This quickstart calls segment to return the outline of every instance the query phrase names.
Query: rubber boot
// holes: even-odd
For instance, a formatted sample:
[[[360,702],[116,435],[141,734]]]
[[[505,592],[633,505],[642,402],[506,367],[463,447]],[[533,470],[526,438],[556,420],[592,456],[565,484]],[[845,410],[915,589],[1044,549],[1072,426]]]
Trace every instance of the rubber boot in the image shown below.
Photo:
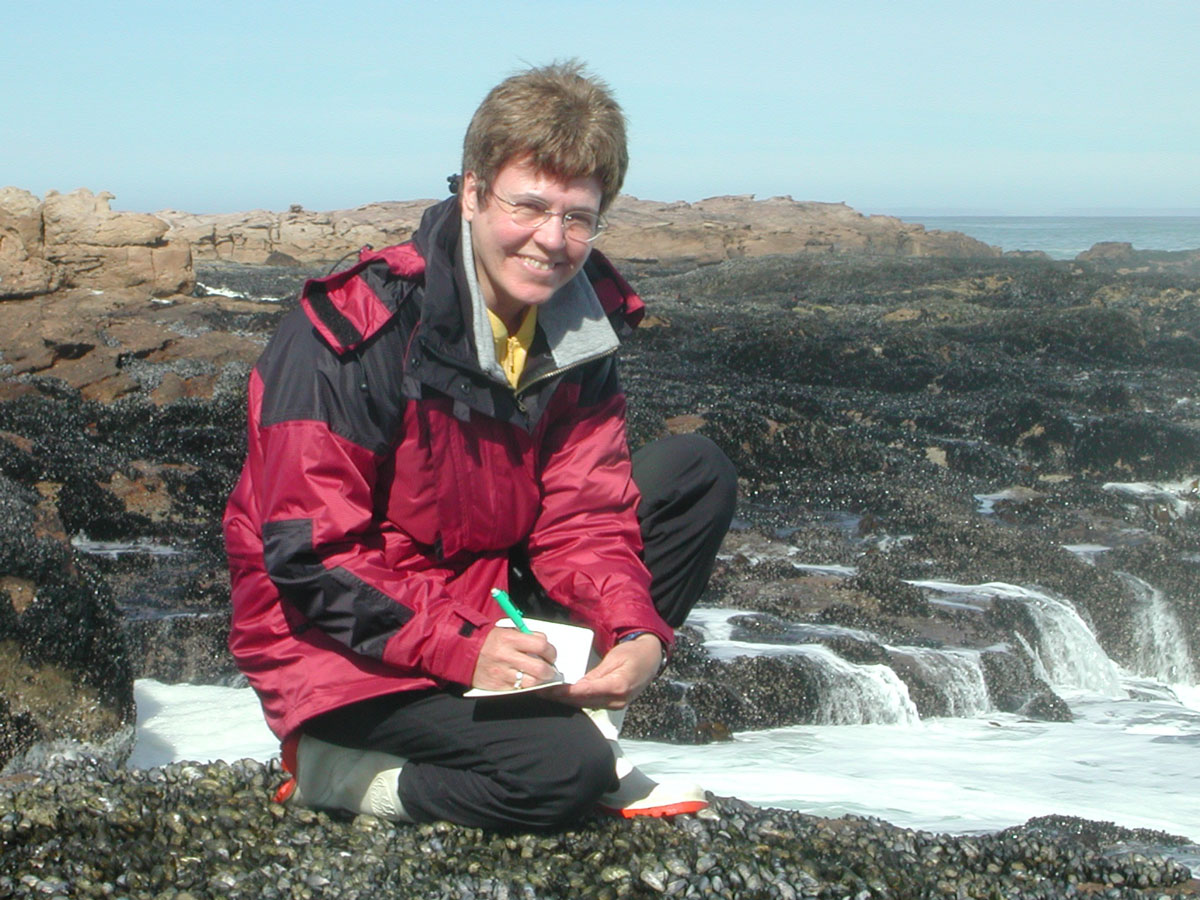
[[[607,740],[614,754],[619,786],[615,791],[602,795],[597,802],[599,808],[606,813],[627,818],[642,816],[661,817],[696,812],[709,806],[704,789],[698,784],[683,782],[656,782],[631,763],[625,756],[619,743],[618,738],[625,714],[624,710],[587,709],[586,713]]]
[[[313,808],[371,815],[394,822],[412,822],[398,795],[398,777],[405,762],[403,758],[378,751],[352,749],[328,743],[307,735],[301,735],[296,750],[295,790],[291,794],[292,801]]]

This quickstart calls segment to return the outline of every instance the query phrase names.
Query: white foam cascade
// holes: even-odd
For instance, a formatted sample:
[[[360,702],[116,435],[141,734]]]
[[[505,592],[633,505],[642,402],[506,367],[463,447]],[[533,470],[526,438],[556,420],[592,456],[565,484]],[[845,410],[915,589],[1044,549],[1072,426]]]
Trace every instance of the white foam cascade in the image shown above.
[[[1031,650],[1053,688],[1071,688],[1093,691],[1112,698],[1124,698],[1129,696],[1122,686],[1118,667],[1101,648],[1092,631],[1069,600],[1036,590],[1009,585],[1025,603],[1039,632],[1038,648]]]
[[[890,667],[883,665],[866,665],[851,663],[823,645],[802,645],[796,649],[818,664],[819,677],[823,680],[815,724],[830,725],[875,724],[916,724],[919,720],[919,716],[905,684]]]
[[[1122,687],[1119,669],[1099,645],[1092,630],[1070,601],[1038,590],[1004,582],[991,582],[973,585],[936,581],[911,581],[913,585],[947,596],[961,596],[963,604],[974,606],[990,602],[991,598],[1004,597],[1021,600],[1028,609],[1039,634],[1038,647],[1034,647],[1018,635],[1018,641],[1030,655],[1036,670],[1052,687],[1093,691],[1112,698],[1125,698],[1129,695]]]
[[[1183,626],[1168,600],[1160,589],[1129,573],[1116,572],[1138,603],[1133,616],[1135,647],[1131,666],[1136,673],[1173,685],[1195,685],[1199,681]]]
[[[919,715],[908,693],[907,686],[889,666],[875,664],[858,664],[847,661],[832,650],[820,644],[769,644],[719,639],[705,641],[705,647],[714,658],[728,660],[747,656],[804,657],[814,663],[811,672],[820,683],[816,691],[818,701],[813,724],[826,725],[880,724],[912,724],[919,721]]]
[[[947,716],[968,717],[986,714],[992,709],[979,651],[964,649],[936,649],[904,646],[890,649],[908,656],[921,671],[925,678],[942,693],[947,703]]]

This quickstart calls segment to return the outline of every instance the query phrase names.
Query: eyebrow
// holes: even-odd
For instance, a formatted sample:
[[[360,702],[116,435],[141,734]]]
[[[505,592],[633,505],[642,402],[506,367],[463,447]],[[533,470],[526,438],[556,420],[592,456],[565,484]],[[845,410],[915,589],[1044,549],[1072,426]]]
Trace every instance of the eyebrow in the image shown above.
[[[508,202],[513,203],[527,203],[533,201],[539,204],[544,208],[548,210],[551,205],[541,196],[533,192],[525,191],[521,192],[516,192]],[[598,209],[594,209],[587,207],[569,207],[564,213],[586,213],[593,216],[599,217],[600,213]]]

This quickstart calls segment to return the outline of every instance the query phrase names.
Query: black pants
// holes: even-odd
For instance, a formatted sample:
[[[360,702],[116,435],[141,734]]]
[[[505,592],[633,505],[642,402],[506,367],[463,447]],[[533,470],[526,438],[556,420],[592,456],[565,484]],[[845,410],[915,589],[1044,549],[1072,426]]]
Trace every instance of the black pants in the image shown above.
[[[399,794],[409,814],[418,821],[447,820],[470,826],[503,829],[549,828],[572,820],[589,809],[600,795],[615,788],[614,760],[605,740],[582,711],[530,694],[479,701],[440,691],[395,693],[337,709],[306,722],[305,732],[334,744],[388,751],[408,760],[400,775]],[[737,480],[731,463],[711,441],[698,435],[680,435],[657,440],[633,454],[633,478],[643,496],[638,511],[644,543],[644,560],[652,576],[651,595],[658,612],[672,628],[681,625],[708,582],[719,546],[733,516]],[[545,598],[525,570],[521,559],[513,558],[513,596],[541,617],[553,617]]]

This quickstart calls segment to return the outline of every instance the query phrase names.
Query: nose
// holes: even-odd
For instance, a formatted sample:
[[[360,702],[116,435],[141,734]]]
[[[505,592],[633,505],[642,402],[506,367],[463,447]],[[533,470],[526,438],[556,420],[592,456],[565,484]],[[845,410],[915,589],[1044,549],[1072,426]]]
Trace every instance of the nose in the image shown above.
[[[547,249],[561,249],[566,246],[567,240],[565,228],[562,216],[552,214],[547,220],[539,226],[536,232],[538,242]]]

